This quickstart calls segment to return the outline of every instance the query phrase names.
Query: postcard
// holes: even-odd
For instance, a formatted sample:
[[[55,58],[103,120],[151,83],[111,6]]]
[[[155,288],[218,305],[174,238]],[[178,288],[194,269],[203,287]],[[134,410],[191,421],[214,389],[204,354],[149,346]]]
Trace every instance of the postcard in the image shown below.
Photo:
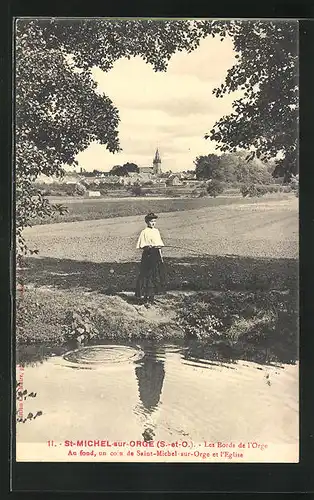
[[[15,301],[16,383],[15,453],[17,462],[299,463],[298,192],[298,22],[289,20],[57,18],[16,18],[14,24],[14,142],[16,245],[16,297]]]

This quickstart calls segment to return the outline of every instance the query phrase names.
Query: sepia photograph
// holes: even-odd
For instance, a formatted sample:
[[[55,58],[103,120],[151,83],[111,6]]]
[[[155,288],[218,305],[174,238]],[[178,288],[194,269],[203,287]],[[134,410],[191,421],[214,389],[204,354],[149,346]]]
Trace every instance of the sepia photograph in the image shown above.
[[[55,18],[15,18],[14,23],[13,55],[14,75],[14,117],[15,269],[15,348],[16,368],[14,432],[16,462],[299,463],[299,108],[298,21],[286,19]]]

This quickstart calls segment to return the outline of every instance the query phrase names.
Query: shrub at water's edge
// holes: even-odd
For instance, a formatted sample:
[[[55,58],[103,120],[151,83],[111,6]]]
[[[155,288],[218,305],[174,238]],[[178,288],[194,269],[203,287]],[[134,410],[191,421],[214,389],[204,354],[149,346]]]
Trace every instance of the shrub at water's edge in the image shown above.
[[[238,358],[266,362],[274,362],[279,361],[288,363],[295,362],[298,357],[297,335],[298,327],[298,294],[291,291],[272,291],[232,292],[220,293],[203,292],[194,296],[186,297],[180,305],[178,312],[178,321],[183,330],[186,338],[199,340],[204,345],[210,348],[219,346],[217,353],[221,352],[223,358]]]
[[[151,316],[129,304],[123,298],[115,296],[108,297],[97,294],[86,294],[38,289],[29,289],[17,301],[17,346],[43,344],[49,346],[61,346],[68,345],[72,348],[108,340],[115,341],[139,341],[149,339],[157,341],[185,339],[187,346],[194,342],[201,351],[203,356],[220,359],[246,359],[264,363],[277,361],[289,363],[297,361],[297,295],[289,291],[244,291],[196,292],[188,296],[174,295],[159,299],[157,307],[160,313],[158,317]]]
[[[164,316],[160,322],[144,315],[119,296],[105,296],[100,294],[71,291],[61,291],[45,289],[27,288],[22,292],[17,292],[16,309],[16,336],[18,345],[28,345],[42,343],[47,345],[60,346],[69,343],[73,345],[82,345],[104,339],[117,340],[126,339],[124,340],[153,338],[157,340],[183,335],[170,320],[168,322],[167,306],[165,306]]]

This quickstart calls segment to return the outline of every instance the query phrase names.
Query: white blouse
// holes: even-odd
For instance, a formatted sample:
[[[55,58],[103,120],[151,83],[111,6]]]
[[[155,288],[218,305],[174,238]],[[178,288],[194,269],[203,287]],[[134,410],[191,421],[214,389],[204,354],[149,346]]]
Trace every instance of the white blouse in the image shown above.
[[[164,246],[164,244],[161,238],[159,230],[156,228],[150,228],[148,227],[141,231],[137,244],[136,249],[140,249],[146,246],[152,246],[156,247],[156,246],[160,247]]]

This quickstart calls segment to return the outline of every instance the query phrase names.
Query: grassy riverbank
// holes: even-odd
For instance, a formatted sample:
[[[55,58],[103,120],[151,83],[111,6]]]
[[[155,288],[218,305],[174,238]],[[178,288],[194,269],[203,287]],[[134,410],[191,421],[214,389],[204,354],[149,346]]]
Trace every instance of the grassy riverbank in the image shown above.
[[[137,303],[131,294],[124,293],[108,296],[93,292],[83,292],[79,290],[66,291],[47,288],[26,287],[23,292],[19,291],[17,295],[17,315],[18,319],[17,342],[19,346],[36,344],[50,346],[63,346],[68,344],[71,348],[105,340],[124,341],[141,341],[147,339],[158,341],[195,340],[207,357],[219,359],[247,359],[263,363],[275,361],[288,363],[297,360],[297,296],[288,290],[282,291],[169,291],[166,295],[158,297],[155,305],[148,308]]]

